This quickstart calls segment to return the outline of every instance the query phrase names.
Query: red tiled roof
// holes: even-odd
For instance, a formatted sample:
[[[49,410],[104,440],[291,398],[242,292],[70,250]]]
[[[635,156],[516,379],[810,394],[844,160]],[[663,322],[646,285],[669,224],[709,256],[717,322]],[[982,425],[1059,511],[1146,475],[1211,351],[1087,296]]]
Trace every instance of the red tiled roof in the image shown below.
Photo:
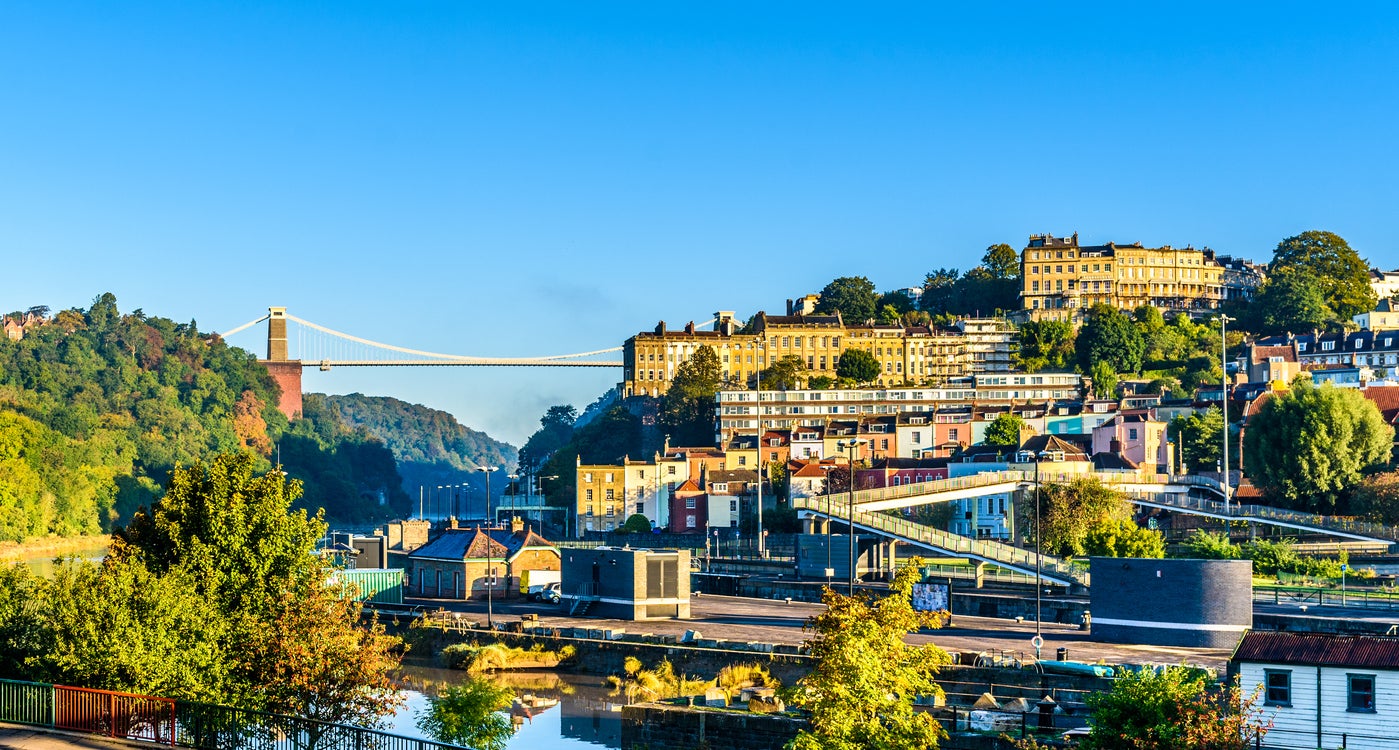
[[[1245,634],[1230,660],[1238,662],[1271,663],[1313,666],[1328,666],[1399,670],[1399,637],[1363,635],[1332,635],[1308,633],[1270,632],[1251,631]]]
[[[1284,362],[1290,362],[1294,363],[1298,361],[1294,345],[1281,345],[1277,346],[1253,346],[1250,350],[1251,364],[1260,364],[1275,356],[1282,357]]]
[[[1381,412],[1387,422],[1393,424],[1399,415],[1399,387],[1391,386],[1366,387],[1362,392],[1365,397],[1373,402]]]

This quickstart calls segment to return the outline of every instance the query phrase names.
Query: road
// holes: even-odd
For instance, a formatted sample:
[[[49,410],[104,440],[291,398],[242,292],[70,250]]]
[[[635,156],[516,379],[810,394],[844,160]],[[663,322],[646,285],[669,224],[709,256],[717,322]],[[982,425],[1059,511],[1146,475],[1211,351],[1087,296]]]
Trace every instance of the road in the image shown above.
[[[517,621],[521,614],[536,613],[542,626],[561,628],[615,629],[633,633],[682,635],[687,631],[697,631],[705,638],[785,644],[799,644],[808,636],[801,628],[824,607],[819,604],[709,595],[692,597],[690,620],[659,620],[639,622],[593,618],[570,618],[565,607],[516,601],[494,603],[496,622]],[[1046,659],[1053,659],[1059,647],[1067,648],[1070,660],[1116,663],[1185,663],[1221,669],[1229,659],[1229,650],[1098,643],[1074,625],[1063,625],[1046,622],[1040,627],[1045,643],[1042,653]],[[1006,652],[1024,661],[1033,660],[1034,623],[982,617],[955,616],[951,627],[909,636],[909,643],[933,643],[950,652]],[[464,612],[484,623],[485,603],[448,600],[412,599],[409,603]]]

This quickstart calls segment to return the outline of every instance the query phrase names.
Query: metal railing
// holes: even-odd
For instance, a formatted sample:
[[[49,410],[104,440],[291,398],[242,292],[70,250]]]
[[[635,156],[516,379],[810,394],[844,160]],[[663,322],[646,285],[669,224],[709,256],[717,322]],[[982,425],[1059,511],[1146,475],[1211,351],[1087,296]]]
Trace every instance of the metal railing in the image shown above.
[[[957,555],[965,555],[1000,564],[1017,567],[1024,571],[1035,570],[1037,557],[1041,569],[1046,577],[1070,581],[1086,581],[1087,571],[1055,557],[1042,555],[1003,543],[974,539],[938,529],[931,526],[883,514],[859,511],[857,503],[853,524],[867,527],[901,539]],[[795,509],[826,515],[836,521],[843,521],[851,517],[849,502],[838,497],[821,495],[803,498],[794,498],[792,504]]]
[[[1152,498],[1152,502],[1186,510],[1193,510],[1238,520],[1265,519],[1290,523],[1319,530],[1337,531],[1352,534],[1369,536],[1377,540],[1399,541],[1399,527],[1367,522],[1353,517],[1320,515],[1262,505],[1231,503],[1227,509],[1222,501],[1171,494],[1157,498]]]
[[[398,735],[371,729],[258,711],[120,692],[0,679],[0,722],[67,730],[164,745],[214,750],[229,748],[253,748],[257,750],[464,750],[460,746]]]

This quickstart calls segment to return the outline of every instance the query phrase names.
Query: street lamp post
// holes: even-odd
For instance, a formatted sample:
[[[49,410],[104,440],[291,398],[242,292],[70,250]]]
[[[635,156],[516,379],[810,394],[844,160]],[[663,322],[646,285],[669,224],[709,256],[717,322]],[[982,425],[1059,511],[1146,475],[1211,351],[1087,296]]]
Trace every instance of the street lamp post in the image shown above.
[[[1223,434],[1222,479],[1225,515],[1229,514],[1230,496],[1229,465],[1228,461],[1229,437],[1228,403],[1229,395],[1227,368],[1227,354],[1226,323],[1234,319],[1221,313],[1220,317],[1221,335],[1221,360],[1222,382],[1223,391],[1221,400],[1223,423]]]
[[[762,439],[763,435],[761,413],[761,366],[755,370],[755,412],[756,422],[755,460],[757,472],[757,508],[758,550],[760,559],[766,557],[763,532],[762,515],[763,507],[762,492],[764,477],[762,455]]]
[[[487,593],[487,621],[488,629],[493,630],[493,591],[495,579],[491,549],[492,538],[490,532],[493,525],[493,518],[491,508],[490,474],[500,467],[484,466],[476,469],[484,474],[486,483],[486,494],[485,498],[487,514],[487,539],[486,543],[487,565],[486,587]]]
[[[824,570],[828,588],[830,587],[833,574],[832,562],[831,537],[831,525],[832,501],[830,471],[836,468],[835,466],[825,467],[826,475],[824,488],[827,502],[825,527],[826,537],[826,565]]]
[[[1036,661],[1040,661],[1040,650],[1043,644],[1041,628],[1043,583],[1042,582],[1042,548],[1040,474],[1040,463],[1049,455],[1047,451],[1042,451],[1035,455],[1035,531],[1036,553],[1035,563],[1036,573],[1036,602],[1035,635],[1032,643],[1035,649]]]
[[[854,488],[854,455],[859,446],[858,440],[843,440],[838,442],[838,448],[847,453],[847,466],[849,481],[849,503],[848,514],[849,548],[848,595],[853,597],[856,571],[856,531],[853,524],[855,511]]]

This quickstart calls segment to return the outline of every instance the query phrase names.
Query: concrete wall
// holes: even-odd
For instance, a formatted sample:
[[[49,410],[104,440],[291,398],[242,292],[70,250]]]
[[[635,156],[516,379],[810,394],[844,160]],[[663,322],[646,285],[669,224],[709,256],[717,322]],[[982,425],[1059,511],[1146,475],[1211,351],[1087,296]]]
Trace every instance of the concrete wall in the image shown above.
[[[1250,560],[1169,560],[1093,557],[1090,564],[1091,586],[1092,638],[1097,641],[1211,648],[1232,648],[1252,622],[1252,569]]]

